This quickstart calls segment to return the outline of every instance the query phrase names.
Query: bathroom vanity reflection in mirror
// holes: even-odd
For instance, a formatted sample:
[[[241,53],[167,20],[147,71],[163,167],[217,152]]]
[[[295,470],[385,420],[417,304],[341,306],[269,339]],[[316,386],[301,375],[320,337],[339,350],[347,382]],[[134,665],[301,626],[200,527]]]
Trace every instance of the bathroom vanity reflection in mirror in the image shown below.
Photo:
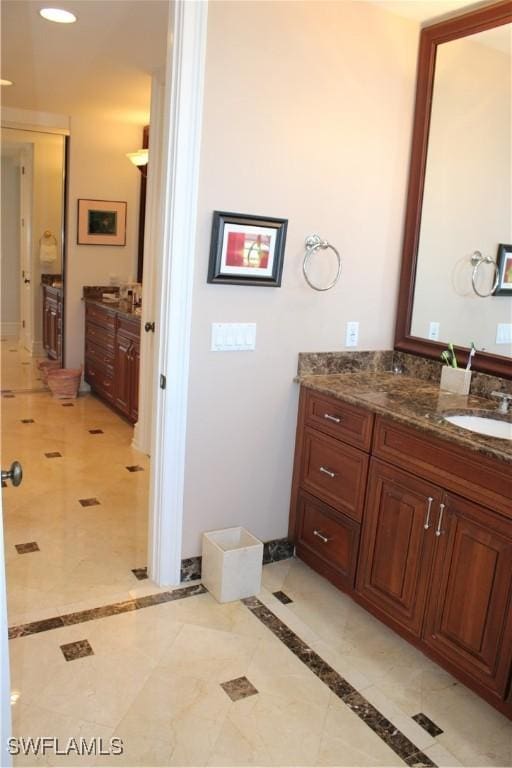
[[[481,264],[476,275],[476,286],[480,294],[491,294],[483,299],[473,289],[471,256],[476,250],[495,262],[499,243],[512,243],[512,88],[512,3],[508,0],[423,29],[421,35],[415,117],[395,348],[435,357],[449,340],[457,346],[460,362],[466,358],[465,348],[473,341],[479,351],[475,359],[475,368],[500,375],[512,376],[512,302],[512,297],[491,295],[495,273],[494,264]]]
[[[64,243],[66,136],[58,133],[1,126],[2,170],[2,342],[8,346],[8,361],[14,361],[14,350],[18,352],[19,366],[7,366],[7,358],[3,360],[2,372],[3,386],[12,389],[36,389],[43,386],[37,364],[39,358],[62,361],[64,270]],[[23,370],[23,376],[18,375],[15,370]]]

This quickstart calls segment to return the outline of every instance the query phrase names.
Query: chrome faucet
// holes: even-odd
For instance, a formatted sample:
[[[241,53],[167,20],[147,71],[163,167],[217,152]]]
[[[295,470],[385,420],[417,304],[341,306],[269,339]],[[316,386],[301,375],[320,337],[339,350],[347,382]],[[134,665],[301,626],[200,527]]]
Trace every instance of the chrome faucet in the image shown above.
[[[498,407],[498,412],[501,414],[507,414],[509,407],[509,403],[512,402],[512,394],[508,394],[503,392],[493,391],[491,393],[491,397],[494,397],[500,400]]]

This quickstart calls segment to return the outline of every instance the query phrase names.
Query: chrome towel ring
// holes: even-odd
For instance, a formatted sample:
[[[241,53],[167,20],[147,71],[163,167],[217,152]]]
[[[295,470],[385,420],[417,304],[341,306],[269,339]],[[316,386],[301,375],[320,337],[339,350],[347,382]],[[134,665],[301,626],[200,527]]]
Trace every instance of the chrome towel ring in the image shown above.
[[[491,296],[495,291],[498,285],[499,279],[499,271],[496,263],[490,256],[483,256],[481,252],[477,250],[471,255],[471,264],[473,265],[472,278],[472,286],[474,291],[478,296],[483,298]],[[489,293],[481,293],[476,286],[476,281],[478,270],[482,263],[494,265],[495,273],[495,277],[493,285]]]
[[[304,277],[308,285],[313,289],[317,291],[325,291],[334,287],[340,278],[341,272],[341,258],[337,249],[327,241],[321,238],[316,233],[306,238],[305,242],[306,248],[303,264],[303,271]],[[309,279],[308,269],[311,257],[319,249],[331,249],[335,254],[337,261],[337,271],[333,280],[327,286],[317,286]]]

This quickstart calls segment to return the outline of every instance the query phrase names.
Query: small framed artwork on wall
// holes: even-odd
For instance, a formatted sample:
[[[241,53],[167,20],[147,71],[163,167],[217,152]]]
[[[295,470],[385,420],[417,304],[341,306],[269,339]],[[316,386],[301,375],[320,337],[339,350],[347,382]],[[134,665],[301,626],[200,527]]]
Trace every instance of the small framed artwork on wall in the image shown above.
[[[508,244],[499,244],[497,258],[498,280],[497,286],[494,295],[499,295],[512,297],[512,245]]]
[[[207,281],[211,283],[280,287],[282,274],[287,225],[287,219],[214,211],[213,216],[212,230],[208,276]]]
[[[126,221],[127,203],[122,201],[114,201],[78,199],[78,215],[77,244],[122,246],[126,245]]]

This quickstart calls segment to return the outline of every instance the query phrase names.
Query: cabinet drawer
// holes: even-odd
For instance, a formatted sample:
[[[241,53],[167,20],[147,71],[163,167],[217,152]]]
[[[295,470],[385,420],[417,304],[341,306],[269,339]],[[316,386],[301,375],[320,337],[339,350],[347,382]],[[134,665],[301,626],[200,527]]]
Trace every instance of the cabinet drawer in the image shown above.
[[[373,452],[378,457],[436,483],[447,490],[452,491],[512,518],[511,487],[511,469],[510,465],[448,442],[385,419],[378,417],[376,421]]]
[[[86,306],[86,322],[93,322],[112,331],[113,332],[115,328],[115,313],[112,311],[102,307],[88,303]]]
[[[305,421],[308,425],[366,451],[370,449],[373,425],[373,415],[369,412],[336,399],[319,395],[312,391],[308,391],[306,403]]]
[[[333,510],[307,493],[301,492],[299,496],[299,518],[300,522],[298,534],[297,551],[299,556],[306,560],[305,553],[309,553],[336,571],[337,575],[336,581],[346,588],[352,588],[354,583],[359,541],[360,525],[347,517]]]
[[[86,341],[102,347],[113,354],[114,350],[114,333],[107,330],[93,323],[88,323],[86,327]]]
[[[336,509],[357,520],[361,520],[369,459],[367,454],[307,427],[304,431],[304,446],[301,485],[305,489]]]
[[[118,315],[117,318],[116,325],[118,334],[129,337],[131,339],[140,339],[140,319],[131,319]]]
[[[114,363],[114,355],[96,344],[86,340],[85,351],[86,361],[95,366],[98,366],[104,369],[107,368],[113,369]]]
[[[85,367],[85,380],[91,387],[95,391],[104,398],[110,402],[114,401],[113,392],[113,378],[110,372],[92,364],[86,360]]]

